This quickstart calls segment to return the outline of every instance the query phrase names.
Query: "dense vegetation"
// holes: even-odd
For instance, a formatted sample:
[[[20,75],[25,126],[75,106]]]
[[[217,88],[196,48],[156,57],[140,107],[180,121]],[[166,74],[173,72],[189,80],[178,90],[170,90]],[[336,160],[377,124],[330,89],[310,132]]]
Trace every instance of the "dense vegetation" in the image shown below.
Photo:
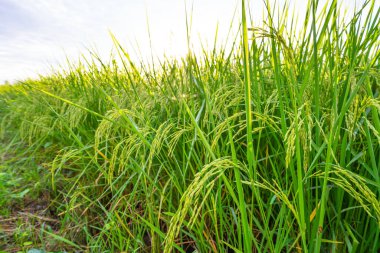
[[[379,58],[380,14],[373,1],[369,1],[348,21],[341,14],[336,1],[330,1],[316,14],[318,1],[311,1],[301,30],[295,28],[299,23],[280,6],[267,6],[267,23],[262,27],[248,28],[244,10],[242,14],[241,39],[231,49],[223,48],[197,55],[191,52],[181,60],[165,60],[155,65],[133,63],[121,45],[114,39],[119,58],[105,62],[96,57],[60,73],[0,88],[0,111],[3,154],[0,179],[9,183],[0,186],[0,204],[11,205],[25,196],[36,199],[48,194],[49,209],[60,222],[59,229],[42,232],[60,243],[60,247],[80,251],[103,252],[171,252],[320,252],[377,252],[380,248],[380,98],[380,62]],[[46,248],[41,236],[27,239]],[[11,243],[3,238],[0,243]]]

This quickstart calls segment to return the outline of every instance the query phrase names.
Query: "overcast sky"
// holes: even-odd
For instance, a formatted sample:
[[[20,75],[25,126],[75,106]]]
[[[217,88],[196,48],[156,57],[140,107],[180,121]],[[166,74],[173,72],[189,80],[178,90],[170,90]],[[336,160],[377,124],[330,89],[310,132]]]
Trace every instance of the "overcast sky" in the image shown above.
[[[217,25],[219,29],[219,43],[224,43],[233,18],[236,7],[240,7],[240,0],[91,0],[0,0],[0,84],[6,80],[11,82],[28,77],[35,77],[39,74],[47,74],[50,70],[50,66],[57,68],[60,64],[64,64],[66,56],[75,63],[82,53],[87,55],[88,49],[97,50],[101,57],[107,57],[110,53],[112,46],[112,41],[109,35],[110,30],[135,59],[141,54],[135,52],[139,49],[143,58],[148,58],[151,54],[148,32],[148,22],[152,41],[152,47],[154,56],[160,57],[164,55],[178,57],[185,54],[187,49],[186,38],[186,25],[185,4],[189,13],[193,6],[192,19],[192,42],[195,48],[200,48],[200,40],[212,44]],[[254,0],[251,8],[256,20],[262,20],[263,1]],[[302,13],[307,1],[299,0],[296,5]],[[348,8],[352,8],[355,4],[347,4]],[[238,29],[235,23],[233,33]],[[358,4],[365,0],[357,0]],[[345,2],[355,2],[349,0]]]

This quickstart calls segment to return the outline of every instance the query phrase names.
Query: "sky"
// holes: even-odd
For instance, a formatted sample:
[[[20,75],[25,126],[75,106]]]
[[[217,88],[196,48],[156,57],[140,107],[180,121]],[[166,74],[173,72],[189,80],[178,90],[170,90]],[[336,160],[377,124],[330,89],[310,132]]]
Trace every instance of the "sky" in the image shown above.
[[[191,14],[191,44],[196,49],[200,49],[202,43],[211,48],[218,27],[218,43],[223,45],[227,40],[227,36],[232,23],[232,35],[237,33],[239,15],[240,0],[88,0],[0,0],[0,84],[6,81],[13,82],[27,78],[34,78],[51,72],[52,68],[56,69],[65,65],[67,57],[71,62],[75,62],[83,55],[87,56],[90,50],[97,52],[101,58],[107,59],[113,47],[113,43],[110,35],[111,31],[132,57],[136,60],[140,58],[147,60],[153,57],[180,57],[185,55],[187,51],[186,24],[186,11]],[[251,1],[251,11],[255,23],[263,19],[262,13],[263,7],[262,0]],[[297,11],[302,13],[306,6],[306,0],[294,1]],[[347,9],[353,8],[355,1],[349,0],[345,2]],[[365,0],[356,0],[360,4]]]

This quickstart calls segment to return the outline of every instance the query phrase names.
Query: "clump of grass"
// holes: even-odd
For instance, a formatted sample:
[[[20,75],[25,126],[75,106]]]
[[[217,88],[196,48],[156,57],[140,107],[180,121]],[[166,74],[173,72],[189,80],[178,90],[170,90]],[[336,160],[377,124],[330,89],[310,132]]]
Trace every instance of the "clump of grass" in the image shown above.
[[[246,12],[247,3],[242,0],[241,42],[239,47],[216,49],[202,55],[189,54],[181,60],[164,60],[154,67],[134,63],[117,40],[113,37],[121,63],[121,69],[113,58],[108,64],[97,57],[86,59],[87,69],[80,64],[60,73],[2,88],[0,94],[2,126],[13,129],[11,136],[40,155],[46,147],[54,147],[44,161],[45,174],[55,199],[53,203],[63,223],[60,239],[71,243],[84,250],[93,251],[209,252],[291,252],[295,251],[376,252],[380,247],[379,198],[380,191],[379,48],[380,10],[376,9],[376,1],[366,1],[348,21],[341,15],[338,1],[329,1],[322,7],[318,0],[309,1],[302,29],[296,29],[295,17],[288,16],[288,8],[265,1],[268,20],[262,27],[250,27]]]

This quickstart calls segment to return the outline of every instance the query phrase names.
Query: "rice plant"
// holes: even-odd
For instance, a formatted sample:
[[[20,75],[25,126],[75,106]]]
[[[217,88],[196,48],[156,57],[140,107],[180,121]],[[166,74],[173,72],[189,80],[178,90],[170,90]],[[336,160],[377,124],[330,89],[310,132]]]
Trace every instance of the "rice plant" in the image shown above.
[[[288,6],[265,1],[267,19],[260,28],[251,25],[246,1],[242,0],[240,34],[231,48],[222,47],[196,56],[189,47],[188,55],[181,59],[164,59],[154,66],[133,62],[119,41],[112,35],[118,53],[107,62],[96,56],[60,72],[34,80],[26,80],[13,86],[0,86],[0,110],[2,143],[10,142],[4,133],[17,140],[20,148],[32,150],[41,157],[49,146],[49,154],[39,160],[43,165],[47,190],[53,199],[52,206],[61,223],[60,233],[54,237],[79,251],[94,252],[334,252],[377,252],[380,248],[380,101],[379,97],[380,83],[380,13],[375,0],[367,0],[350,19],[342,15],[339,0],[327,1],[324,6],[317,0],[310,0],[302,24],[289,14]]]

